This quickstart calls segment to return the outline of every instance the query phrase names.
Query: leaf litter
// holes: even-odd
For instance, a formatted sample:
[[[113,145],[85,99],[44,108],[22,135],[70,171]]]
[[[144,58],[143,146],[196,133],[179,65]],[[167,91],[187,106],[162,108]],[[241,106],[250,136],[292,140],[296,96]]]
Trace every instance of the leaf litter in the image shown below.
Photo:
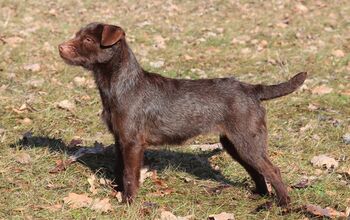
[[[111,205],[108,198],[105,198],[101,199],[97,198],[95,199],[91,198],[85,194],[83,194],[69,193],[68,196],[63,198],[64,203],[68,205],[69,205],[69,207],[73,209],[82,208],[89,208],[96,211],[103,212],[108,212],[112,210],[112,206]]]

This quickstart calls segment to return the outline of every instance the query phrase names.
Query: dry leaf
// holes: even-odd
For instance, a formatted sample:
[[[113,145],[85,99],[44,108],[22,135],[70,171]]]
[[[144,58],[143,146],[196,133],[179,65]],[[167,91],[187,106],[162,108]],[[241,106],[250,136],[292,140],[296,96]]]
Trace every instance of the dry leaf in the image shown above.
[[[345,144],[350,144],[350,133],[347,133],[343,135],[343,140]]]
[[[343,50],[337,49],[339,50],[334,50],[332,53],[332,55],[338,58],[341,58],[345,56],[345,54]]]
[[[301,4],[297,4],[295,7],[295,10],[300,13],[307,13],[309,10],[305,5]]]
[[[91,198],[84,194],[69,193],[69,195],[68,196],[63,198],[64,202],[64,203],[68,204],[71,208],[75,209],[76,208],[89,207],[93,201],[92,198]]]
[[[66,170],[67,166],[75,162],[75,160],[69,159],[65,161],[61,160],[57,160],[56,162],[56,166],[53,169],[48,172],[52,174],[53,174]]]
[[[76,137],[74,137],[70,142],[68,146],[71,147],[75,147],[81,145],[83,142],[80,138]]]
[[[25,125],[28,125],[32,123],[32,120],[28,118],[25,118],[21,120],[21,123]]]
[[[95,186],[95,184],[96,176],[93,174],[91,174],[89,178],[87,180],[90,185],[89,191],[92,192],[93,195],[97,194],[97,190]]]
[[[101,200],[99,199],[95,199],[92,204],[91,209],[96,211],[103,212],[107,212],[112,210],[112,207],[110,203],[109,204],[109,199],[107,198],[105,198]]]
[[[32,159],[31,159],[30,155],[24,152],[19,153],[15,158],[14,158],[16,162],[23,164],[27,164],[31,163]]]
[[[78,77],[78,76],[74,78],[73,81],[76,86],[80,87],[85,85],[86,83],[86,78],[84,77]]]
[[[154,170],[152,172],[151,178],[154,184],[156,184],[157,187],[162,187],[166,188],[167,186],[167,185],[163,180],[159,179],[158,174],[157,176],[157,172],[158,171]]]
[[[218,149],[223,149],[222,145],[219,143],[215,143],[213,144],[198,144],[190,145],[190,148],[193,150],[200,149],[198,150],[205,151],[210,151]]]
[[[340,212],[334,209],[329,207],[323,208],[319,206],[310,204],[309,204],[304,207],[306,212],[313,215],[313,216],[320,217],[336,218],[343,217],[348,217],[348,214],[344,212]]]
[[[150,170],[149,172],[149,167],[145,166],[141,169],[140,173],[140,177],[139,181],[141,185],[145,180],[146,179],[152,176],[152,172]]]
[[[24,66],[23,68],[28,71],[36,72],[40,71],[41,67],[40,64],[36,63],[34,64],[29,64]]]
[[[193,57],[189,56],[191,55],[185,54],[184,56],[185,60],[190,61],[188,60],[193,60]]]
[[[64,101],[59,102],[57,106],[62,109],[64,109],[70,111],[74,111],[75,109],[75,104],[71,102],[68,100],[62,100]]]
[[[291,188],[302,189],[306,188],[310,186],[315,181],[316,177],[309,177],[306,176],[302,177],[300,181],[295,184],[291,186]]]
[[[350,89],[346,90],[345,90],[341,92],[341,94],[346,96],[350,96]],[[350,72],[350,67],[349,70]]]
[[[110,197],[111,196],[117,199],[118,202],[122,202],[122,193],[118,191],[113,191],[110,193]]]
[[[333,89],[324,85],[319,86],[315,87],[314,87],[311,92],[313,93],[311,94],[321,95],[330,93],[334,90]]]
[[[194,216],[193,215],[189,215],[184,217],[179,216],[175,216],[174,214],[169,211],[162,211],[160,217],[160,219],[158,220],[189,220],[194,219]]]
[[[204,188],[207,193],[211,195],[216,195],[221,194],[222,191],[227,188],[231,187],[231,185],[227,184],[221,184],[219,185],[214,187],[206,186]]]
[[[6,43],[14,45],[16,45],[24,41],[24,39],[20,37],[16,36],[12,36],[14,37],[11,37],[4,39]]]
[[[160,35],[156,35],[154,38],[155,45],[154,46],[155,48],[159,48],[162,49],[166,48],[166,46],[165,39]]]
[[[150,62],[150,66],[154,68],[159,68],[163,66],[164,66],[164,61],[159,60],[161,61]]]
[[[208,218],[208,220],[233,220],[235,219],[233,214],[231,213],[222,212],[222,213],[214,215],[210,215]]]
[[[308,105],[308,109],[311,111],[314,111],[318,109],[320,107],[316,105],[315,105],[311,103]]]
[[[101,200],[97,198],[97,199],[94,200],[85,194],[68,193],[70,194],[68,196],[63,198],[64,202],[74,209],[79,208],[90,208],[97,211],[103,212],[107,212],[113,209],[110,203],[108,198],[105,198]]]
[[[241,49],[241,51],[242,54],[247,54],[251,53],[251,49],[249,48],[245,48]]]
[[[346,167],[340,167],[342,168],[338,170],[337,173],[338,173],[345,176],[346,178],[350,178],[350,166]]]
[[[328,169],[334,168],[332,169],[334,169],[338,167],[338,162],[334,159],[325,155],[318,155],[320,156],[315,156],[311,159],[311,163],[316,167],[326,167]]]
[[[313,128],[314,127],[314,123],[312,122],[310,122],[305,125],[306,126],[301,127],[299,131],[303,133],[304,132]]]
[[[26,84],[34,88],[36,88],[41,87],[44,83],[45,82],[44,79],[40,78],[39,79],[35,78],[33,78],[29,80],[24,84]]]
[[[58,211],[62,209],[62,204],[54,204],[56,205],[44,206],[39,206],[36,208],[45,209],[46,209],[52,212],[54,212]]]

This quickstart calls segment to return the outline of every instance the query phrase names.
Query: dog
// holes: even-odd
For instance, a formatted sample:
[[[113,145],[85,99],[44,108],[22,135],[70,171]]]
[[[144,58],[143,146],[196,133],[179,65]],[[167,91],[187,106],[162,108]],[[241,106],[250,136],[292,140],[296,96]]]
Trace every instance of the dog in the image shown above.
[[[81,66],[92,72],[102,101],[102,117],[110,132],[114,135],[117,160],[116,169],[116,183],[123,194],[123,202],[133,202],[139,186],[140,169],[143,163],[144,149],[150,145],[174,144],[179,145],[189,139],[201,134],[216,132],[220,134],[220,141],[224,149],[239,163],[244,167],[255,183],[257,193],[264,195],[269,194],[265,179],[271,183],[277,195],[278,205],[283,206],[290,204],[290,198],[285,185],[282,180],[279,168],[272,164],[267,154],[267,137],[266,114],[261,102],[290,94],[303,84],[307,76],[306,72],[299,73],[286,82],[274,85],[250,84],[238,81],[233,78],[222,78],[191,80],[167,78],[157,74],[145,71],[139,64],[135,56],[127,43],[125,33],[121,27],[100,23],[90,23],[76,33],[74,38],[63,43],[58,46],[59,53],[65,62],[71,65]]]

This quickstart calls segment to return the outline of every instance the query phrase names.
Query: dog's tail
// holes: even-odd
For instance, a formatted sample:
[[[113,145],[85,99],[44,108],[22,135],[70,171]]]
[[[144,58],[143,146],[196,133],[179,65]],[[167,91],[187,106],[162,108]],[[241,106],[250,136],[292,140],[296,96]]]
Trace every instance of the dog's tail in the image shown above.
[[[257,84],[259,85],[254,85],[254,91],[257,95],[260,100],[266,100],[273,99],[279,97],[284,96],[293,92],[303,84],[307,76],[307,72],[300,72],[293,77],[289,80],[285,82],[279,84],[273,85],[265,85]]]

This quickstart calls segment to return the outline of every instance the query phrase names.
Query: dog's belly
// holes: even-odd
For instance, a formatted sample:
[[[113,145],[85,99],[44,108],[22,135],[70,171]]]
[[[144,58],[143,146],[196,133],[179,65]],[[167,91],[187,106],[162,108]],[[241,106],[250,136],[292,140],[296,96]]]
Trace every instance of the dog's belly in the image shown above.
[[[214,132],[220,132],[220,122],[214,119],[215,117],[210,118],[209,116],[205,115],[198,116],[198,115],[189,114],[181,117],[177,117],[177,115],[175,115],[164,117],[158,116],[158,118],[154,120],[150,123],[146,123],[147,125],[145,130],[147,141],[150,145],[154,145],[169,144],[179,145],[189,139],[202,134]]]

